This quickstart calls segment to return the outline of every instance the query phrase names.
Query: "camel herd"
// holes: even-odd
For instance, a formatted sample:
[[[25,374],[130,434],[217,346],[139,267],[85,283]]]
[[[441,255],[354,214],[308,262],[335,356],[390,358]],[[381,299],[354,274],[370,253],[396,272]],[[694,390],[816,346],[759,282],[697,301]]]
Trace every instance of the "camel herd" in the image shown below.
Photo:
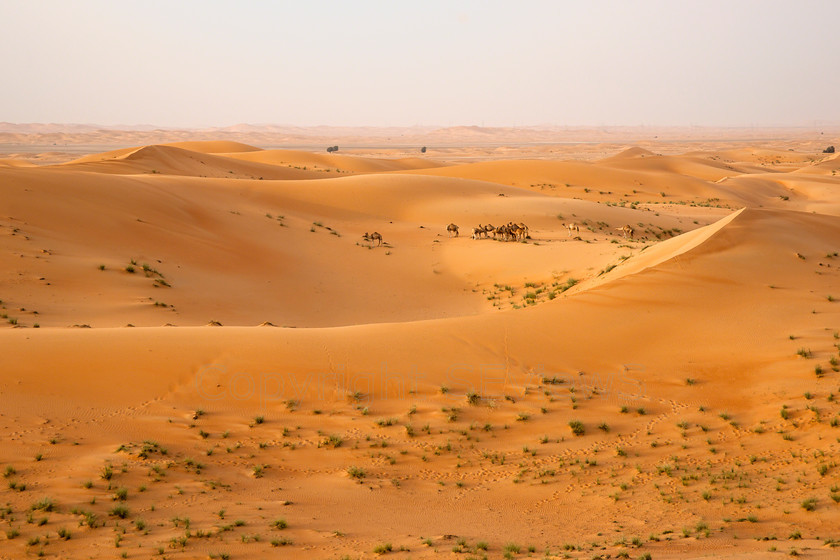
[[[472,228],[472,239],[488,238],[492,235],[494,239],[509,241],[523,240],[529,236],[529,227],[523,223],[517,224],[513,222],[509,222],[508,224],[496,227],[491,224],[484,225],[480,224],[476,227]],[[453,223],[451,223],[446,227],[449,237],[459,237],[459,226]]]
[[[520,241],[529,237],[529,227],[523,223],[508,222],[507,224],[497,227],[490,224],[484,225],[479,224],[478,227],[473,228],[472,238],[477,239],[483,237],[488,238],[492,235],[494,239],[499,239],[505,241]]]
[[[472,228],[472,239],[488,238],[491,234],[494,239],[498,239],[506,241],[517,241],[530,238],[528,226],[523,223],[518,223],[510,222],[504,226],[495,227],[490,224],[484,225],[480,224],[476,227]],[[615,229],[623,234],[624,238],[634,239],[635,230],[629,224]],[[567,230],[570,238],[574,233],[580,234],[580,225],[572,221],[571,223],[564,223],[563,225]],[[446,228],[449,237],[459,237],[459,226],[453,223],[449,223]]]
[[[528,225],[522,223],[507,222],[509,223],[495,228],[492,224],[480,224],[472,229],[472,239],[488,238],[492,235],[494,239],[505,241],[521,241],[530,238]],[[375,231],[371,233],[365,232],[363,236],[364,241],[369,242],[373,245],[382,245],[382,235]],[[624,238],[634,239],[635,229],[629,225],[625,225],[614,229],[623,233]],[[567,230],[570,238],[574,233],[579,234],[580,230],[579,224],[572,222],[562,224]],[[451,222],[446,228],[449,237],[459,237],[459,226]]]

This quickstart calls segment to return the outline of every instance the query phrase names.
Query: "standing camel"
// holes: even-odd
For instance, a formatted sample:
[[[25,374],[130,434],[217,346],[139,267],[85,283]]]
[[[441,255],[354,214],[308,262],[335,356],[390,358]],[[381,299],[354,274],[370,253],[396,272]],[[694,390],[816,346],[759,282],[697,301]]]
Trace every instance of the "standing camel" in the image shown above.
[[[450,223],[446,228],[450,238],[454,232],[454,236],[457,237],[459,236],[459,228],[456,224],[452,223]]]
[[[615,229],[622,232],[624,237],[624,238],[628,238],[633,239],[634,233],[635,230],[629,225],[626,225]]]
[[[570,238],[572,236],[572,232],[575,231],[579,234],[580,233],[579,224],[573,222],[568,224],[563,224],[568,230],[568,234]]]
[[[367,232],[363,235],[363,240],[371,242],[372,247],[374,242],[378,242],[378,246],[382,244],[382,235],[375,231],[369,235]]]

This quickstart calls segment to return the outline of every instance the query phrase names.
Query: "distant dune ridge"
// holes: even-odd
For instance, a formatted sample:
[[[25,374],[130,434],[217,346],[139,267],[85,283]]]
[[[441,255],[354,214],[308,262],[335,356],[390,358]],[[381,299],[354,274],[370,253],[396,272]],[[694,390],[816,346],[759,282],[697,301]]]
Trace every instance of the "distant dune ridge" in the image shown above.
[[[193,128],[179,128],[142,125],[40,124],[21,124],[0,122],[0,145],[63,145],[143,145],[160,143],[227,140],[270,146],[291,145],[307,146],[340,144],[346,147],[385,146],[450,146],[454,147],[526,143],[536,144],[578,142],[602,143],[657,142],[661,148],[667,148],[665,142],[698,141],[743,141],[764,143],[774,140],[815,142],[814,147],[825,138],[837,138],[840,133],[840,123],[783,128],[765,127],[737,127],[589,126],[530,126],[508,127],[462,126],[359,127],[267,125],[241,124],[223,127]]]
[[[112,151],[9,151],[0,160],[0,395],[0,464],[8,483],[0,519],[4,554],[97,558],[132,556],[263,558],[279,547],[288,557],[503,557],[760,558],[779,553],[835,558],[840,518],[837,456],[840,448],[840,159],[821,150],[839,139],[803,130],[748,144],[748,134],[716,141],[705,131],[662,130],[636,145],[603,140],[617,131],[585,130],[597,144],[572,147],[555,144],[581,131],[548,127],[516,131],[473,127],[372,130],[240,126],[204,131],[100,129],[82,125],[0,125],[0,143],[114,144]],[[336,151],[257,147],[267,138],[305,138],[314,143],[346,133]],[[528,236],[512,242],[492,233],[505,223],[526,224]],[[146,134],[168,140],[122,145]]]

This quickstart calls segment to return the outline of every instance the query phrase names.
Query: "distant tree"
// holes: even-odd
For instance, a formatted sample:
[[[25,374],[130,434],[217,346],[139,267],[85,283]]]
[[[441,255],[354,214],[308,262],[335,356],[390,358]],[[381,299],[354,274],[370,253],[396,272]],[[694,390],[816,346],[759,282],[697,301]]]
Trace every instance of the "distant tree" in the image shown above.
[[[828,147],[822,152],[825,153],[835,153],[835,148],[833,145]]]
[[[328,147],[326,151],[329,153],[331,153],[335,150],[334,149],[331,145],[330,147]]]
[[[338,147],[337,145],[332,147],[332,151],[335,152],[339,151],[339,145]]]
[[[421,148],[421,153],[424,153],[425,154],[427,150],[427,149],[425,146]]]

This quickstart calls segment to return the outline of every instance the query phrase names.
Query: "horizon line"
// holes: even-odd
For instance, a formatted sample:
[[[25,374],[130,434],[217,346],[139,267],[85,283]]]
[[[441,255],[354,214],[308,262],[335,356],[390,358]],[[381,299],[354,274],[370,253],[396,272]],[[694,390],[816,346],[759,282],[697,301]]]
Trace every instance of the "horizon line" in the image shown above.
[[[167,125],[152,123],[117,123],[111,124],[91,122],[65,121],[0,121],[0,125],[25,126],[64,126],[95,127],[117,130],[125,129],[146,128],[161,130],[194,130],[225,129],[242,126],[269,128],[298,128],[381,129],[429,129],[442,130],[456,128],[495,129],[566,129],[575,128],[600,129],[619,128],[644,129],[648,128],[677,129],[797,129],[840,127],[840,122],[829,121],[794,124],[739,124],[735,125],[711,124],[555,124],[548,123],[538,124],[507,124],[495,125],[473,124],[428,124],[394,125],[362,124],[355,125],[341,124],[305,124],[241,122],[221,125]]]

